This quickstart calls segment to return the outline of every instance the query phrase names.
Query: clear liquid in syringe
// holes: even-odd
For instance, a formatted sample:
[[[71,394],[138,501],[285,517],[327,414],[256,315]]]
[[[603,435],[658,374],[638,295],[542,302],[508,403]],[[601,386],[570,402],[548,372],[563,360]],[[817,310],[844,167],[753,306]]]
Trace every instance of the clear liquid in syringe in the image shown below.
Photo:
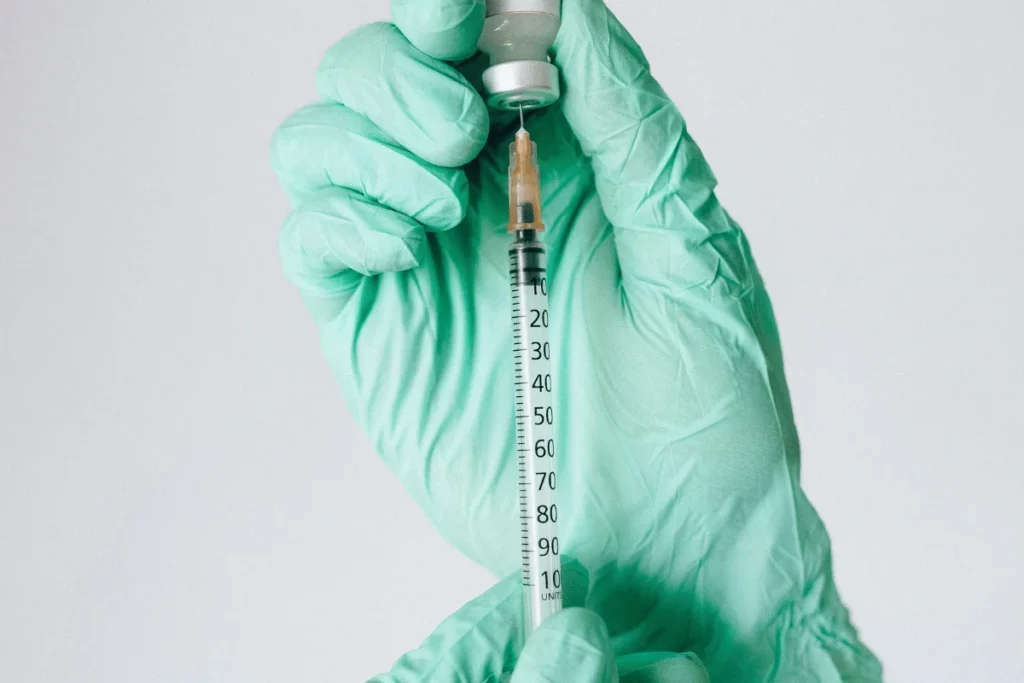
[[[509,252],[512,299],[513,349],[515,373],[516,439],[519,470],[519,494],[521,529],[521,548],[526,636],[544,620],[562,608],[560,550],[557,530],[558,510],[556,500],[557,483],[554,414],[554,382],[552,372],[546,248],[541,238],[544,228],[540,214],[539,191],[539,170],[536,163],[536,146],[522,127],[511,147],[509,232],[514,236]]]

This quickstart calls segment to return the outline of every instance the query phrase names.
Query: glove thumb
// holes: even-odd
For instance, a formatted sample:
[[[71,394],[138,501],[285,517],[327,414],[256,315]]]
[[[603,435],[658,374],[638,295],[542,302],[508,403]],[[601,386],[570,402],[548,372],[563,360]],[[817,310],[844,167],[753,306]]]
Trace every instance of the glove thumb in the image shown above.
[[[637,43],[601,0],[562,0],[562,24],[553,47],[554,58],[563,75],[562,110],[585,154],[591,158],[597,189],[604,212],[615,229],[615,243],[626,284],[641,282],[679,291],[712,281],[720,270],[736,271],[742,260],[737,253],[737,231],[714,197],[715,178],[695,142],[688,136],[683,116],[650,72],[649,65]],[[728,256],[727,265],[721,266],[724,252]]]
[[[637,191],[649,190],[685,132],[685,124],[681,115],[650,71],[648,62],[638,44],[601,0],[562,0],[562,24],[552,50],[563,77],[562,107],[565,115],[581,145],[583,152],[592,158],[599,184],[634,184]],[[617,205],[605,208],[614,224],[618,225],[634,216],[615,216],[630,207]]]
[[[618,683],[619,679],[613,651],[605,624],[597,614],[581,608],[568,608],[547,619],[529,638],[515,668],[511,683],[564,683],[569,680],[578,683]]]

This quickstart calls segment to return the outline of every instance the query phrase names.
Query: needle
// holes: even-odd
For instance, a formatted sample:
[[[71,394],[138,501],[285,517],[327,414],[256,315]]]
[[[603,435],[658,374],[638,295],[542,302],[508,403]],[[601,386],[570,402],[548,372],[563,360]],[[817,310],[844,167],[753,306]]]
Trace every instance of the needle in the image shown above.
[[[521,129],[525,129],[524,120],[524,116],[522,104],[520,102],[519,106]]]

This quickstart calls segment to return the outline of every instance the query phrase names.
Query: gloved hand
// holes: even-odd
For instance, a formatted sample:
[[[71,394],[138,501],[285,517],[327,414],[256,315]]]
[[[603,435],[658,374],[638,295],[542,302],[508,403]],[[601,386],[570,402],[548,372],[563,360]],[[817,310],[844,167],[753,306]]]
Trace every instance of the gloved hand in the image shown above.
[[[373,683],[410,683],[414,681],[467,681],[487,683],[667,683],[708,683],[707,673],[694,654],[647,653],[616,658],[605,624],[595,612],[576,607],[569,607],[543,622],[524,647],[522,642],[523,624],[521,577],[516,573],[470,603],[446,621],[416,650],[399,659],[390,672],[374,678]],[[565,570],[567,599],[572,603],[584,586],[571,584],[586,576],[569,565]]]
[[[827,533],[800,488],[798,447],[772,311],[745,237],[714,196],[715,179],[672,102],[652,77],[639,47],[599,0],[563,0],[562,26],[553,51],[564,80],[561,103],[529,116],[527,126],[538,145],[549,268],[561,548],[588,569],[591,583],[586,605],[605,619],[616,653],[695,651],[715,681],[876,681],[879,663],[859,641],[833,585]],[[518,566],[518,522],[506,223],[508,146],[518,121],[493,119],[471,83],[481,69],[479,55],[455,66],[443,61],[472,56],[484,11],[477,0],[394,0],[393,23],[375,24],[353,32],[329,51],[315,79],[324,101],[299,111],[276,132],[272,162],[295,207],[279,239],[285,270],[311,309],[344,397],[383,458],[446,538],[501,577]]]

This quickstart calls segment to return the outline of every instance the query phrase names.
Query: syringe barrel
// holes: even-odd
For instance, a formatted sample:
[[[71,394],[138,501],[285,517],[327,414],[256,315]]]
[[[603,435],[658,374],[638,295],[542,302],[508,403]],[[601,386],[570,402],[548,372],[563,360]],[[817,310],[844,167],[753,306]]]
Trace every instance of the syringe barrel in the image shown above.
[[[519,468],[519,508],[521,524],[521,549],[525,632],[526,637],[542,622],[562,608],[560,548],[557,528],[558,512],[556,501],[557,479],[552,349],[550,344],[546,248],[538,232],[531,230],[515,231],[509,254],[512,303],[513,353],[515,373],[515,439]]]

